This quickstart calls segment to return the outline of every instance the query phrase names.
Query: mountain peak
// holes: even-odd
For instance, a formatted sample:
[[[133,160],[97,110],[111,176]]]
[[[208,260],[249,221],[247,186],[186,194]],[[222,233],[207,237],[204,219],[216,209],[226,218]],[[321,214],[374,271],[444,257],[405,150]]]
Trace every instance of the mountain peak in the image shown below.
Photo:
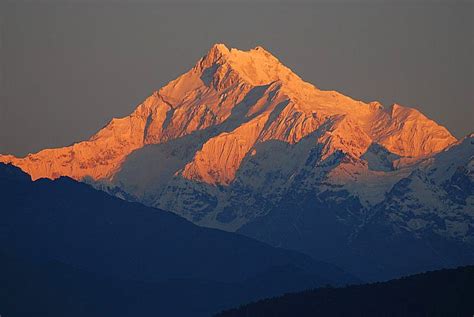
[[[222,52],[227,53],[229,52],[229,48],[223,43],[216,43],[211,47],[210,51],[216,50]]]
[[[197,63],[196,67],[199,72],[217,74],[221,76],[225,76],[231,73],[235,75],[240,79],[251,85],[256,86],[267,85],[273,82],[278,81],[286,83],[292,82],[293,84],[297,82],[299,86],[303,81],[287,67],[282,64],[274,55],[261,46],[257,46],[254,48],[246,51],[233,48],[228,48],[225,44],[218,43],[213,45],[206,55]]]
[[[41,177],[55,178],[64,175],[79,179],[90,176],[94,179],[110,179],[120,171],[129,154],[149,144],[167,143],[210,128],[215,129],[194,156],[199,159],[187,157],[188,168],[181,167],[190,178],[202,180],[212,179],[212,183],[229,183],[233,181],[240,166],[249,151],[261,143],[274,140],[294,144],[317,131],[317,141],[324,146],[324,158],[339,150],[358,158],[365,153],[371,143],[377,143],[396,155],[410,157],[423,157],[440,151],[456,141],[447,130],[413,109],[397,105],[385,110],[379,102],[366,104],[333,91],[323,91],[304,81],[261,46],[248,50],[240,50],[218,43],[213,45],[192,69],[169,83],[144,101],[130,116],[113,120],[90,139],[64,148],[44,150],[24,158],[17,158],[7,155],[0,155],[0,162],[13,163],[32,175],[34,179]],[[213,135],[217,131],[222,133]]]
[[[214,61],[220,57],[228,55],[230,52],[229,48],[224,44],[222,43],[216,43],[211,47],[209,51],[206,55],[207,58]]]
[[[252,49],[248,50],[248,51],[236,49],[237,48],[231,48],[227,47],[224,43],[215,43],[209,50],[207,54],[203,57],[212,60],[217,57],[217,59],[223,56],[228,56],[229,54],[236,58],[241,53],[257,56],[259,55],[271,58],[276,61],[279,60],[272,54],[262,46],[258,45]]]
[[[224,44],[222,43],[215,43],[209,50],[198,62],[196,66],[199,66],[199,68],[204,70],[217,64],[223,64],[230,53],[230,49]]]

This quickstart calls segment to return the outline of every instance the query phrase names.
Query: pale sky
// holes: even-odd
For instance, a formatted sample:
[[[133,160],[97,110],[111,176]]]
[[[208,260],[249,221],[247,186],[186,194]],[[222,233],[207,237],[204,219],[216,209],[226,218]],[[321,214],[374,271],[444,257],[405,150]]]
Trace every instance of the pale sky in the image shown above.
[[[22,155],[45,148],[63,146],[88,138],[113,118],[127,115],[151,93],[190,68],[216,41],[241,49],[263,46],[304,79],[323,89],[337,90],[356,99],[367,101],[377,100],[388,106],[395,102],[418,109],[447,128],[459,138],[474,130],[474,2],[432,1],[419,1],[414,4],[389,1],[340,1],[336,4],[321,2],[267,1],[249,2],[230,1],[199,3],[186,1],[170,4],[147,1],[138,2],[128,1],[0,1],[0,153]]]

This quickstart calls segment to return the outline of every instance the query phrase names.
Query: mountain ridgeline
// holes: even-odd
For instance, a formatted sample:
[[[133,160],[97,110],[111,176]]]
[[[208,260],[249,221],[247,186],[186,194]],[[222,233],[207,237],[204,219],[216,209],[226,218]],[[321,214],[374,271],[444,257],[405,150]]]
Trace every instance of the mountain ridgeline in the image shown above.
[[[199,225],[240,233],[272,245],[305,252],[317,259],[334,263],[366,280],[386,279],[437,268],[474,263],[474,134],[457,141],[445,128],[414,109],[396,104],[386,107],[377,102],[364,103],[333,91],[324,91],[304,81],[261,46],[244,52],[216,43],[190,70],[153,93],[127,117],[114,119],[88,140],[64,148],[48,149],[21,158],[0,154],[0,162],[11,163],[31,175],[32,179],[66,176],[88,183],[118,197],[173,212]]]
[[[358,281],[333,265],[315,261],[308,256],[296,252],[279,249],[237,234],[197,226],[175,214],[122,200],[66,177],[55,180],[42,179],[33,182],[27,174],[10,165],[0,164],[0,191],[2,195],[2,210],[0,214],[0,306],[2,315],[17,316],[208,316],[223,309],[264,297],[329,284],[342,285]]]
[[[291,294],[264,300],[220,313],[215,317],[245,317],[249,316],[272,317],[340,316],[391,317],[404,317],[408,316],[417,317],[450,316],[454,317],[471,316],[474,311],[474,303],[471,298],[474,291],[474,266],[467,266],[453,269],[428,272],[386,282],[337,288],[328,287]]]

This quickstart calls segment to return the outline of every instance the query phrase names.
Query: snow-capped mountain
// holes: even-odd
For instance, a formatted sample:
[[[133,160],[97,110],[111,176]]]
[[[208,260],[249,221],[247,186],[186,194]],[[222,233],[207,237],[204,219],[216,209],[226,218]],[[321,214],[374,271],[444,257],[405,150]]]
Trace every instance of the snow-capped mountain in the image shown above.
[[[243,52],[217,43],[193,68],[151,95],[129,116],[114,120],[88,140],[60,149],[47,149],[23,158],[6,155],[0,157],[0,162],[12,162],[36,179],[41,177],[56,178],[62,175],[89,182],[118,196],[175,212],[200,225],[240,232],[277,245],[302,250],[322,259],[331,260],[350,267],[356,252],[367,253],[374,239],[380,242],[380,252],[386,251],[385,240],[394,242],[403,235],[402,241],[423,241],[419,248],[425,250],[424,242],[428,234],[441,241],[454,241],[463,257],[456,256],[456,248],[438,249],[431,246],[432,252],[410,265],[402,261],[378,262],[376,253],[368,267],[377,267],[382,278],[423,267],[474,261],[473,252],[463,252],[474,248],[473,154],[472,135],[459,142],[446,129],[414,109],[395,104],[386,108],[377,102],[366,103],[352,99],[335,91],[324,91],[304,81],[262,47]],[[369,277],[362,264],[357,273]],[[418,248],[415,242],[409,247]]]

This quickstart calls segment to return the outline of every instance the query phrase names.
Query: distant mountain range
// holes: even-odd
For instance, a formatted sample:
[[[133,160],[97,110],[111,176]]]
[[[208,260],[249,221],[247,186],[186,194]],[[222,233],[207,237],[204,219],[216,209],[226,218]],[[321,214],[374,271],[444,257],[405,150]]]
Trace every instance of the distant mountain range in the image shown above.
[[[218,314],[219,317],[238,317],[257,316],[261,317],[324,316],[350,316],[381,317],[385,316],[396,317],[449,316],[471,316],[474,311],[474,302],[471,297],[474,292],[474,266],[468,266],[455,269],[428,272],[382,283],[351,286],[344,288],[324,288],[285,295],[277,298],[267,299]]]
[[[12,163],[31,175],[33,179],[66,176],[85,182],[119,197],[174,212],[199,225],[238,232],[274,245],[305,252],[317,259],[334,263],[366,280],[386,279],[430,269],[474,263],[474,134],[457,141],[446,129],[414,109],[395,104],[386,108],[377,102],[366,103],[354,100],[335,91],[324,91],[304,81],[262,47],[243,52],[218,43],[190,70],[151,95],[129,116],[113,120],[88,140],[64,148],[47,149],[20,159],[10,155],[0,155],[0,162]]]
[[[34,182],[19,169],[10,165],[0,164],[0,189],[2,206],[0,215],[0,308],[2,316],[208,316],[220,310],[260,298],[327,284],[341,285],[356,282],[355,278],[332,265],[314,261],[308,256],[296,252],[279,249],[237,234],[197,226],[172,213],[121,200],[65,177],[54,180],[42,179]]]

